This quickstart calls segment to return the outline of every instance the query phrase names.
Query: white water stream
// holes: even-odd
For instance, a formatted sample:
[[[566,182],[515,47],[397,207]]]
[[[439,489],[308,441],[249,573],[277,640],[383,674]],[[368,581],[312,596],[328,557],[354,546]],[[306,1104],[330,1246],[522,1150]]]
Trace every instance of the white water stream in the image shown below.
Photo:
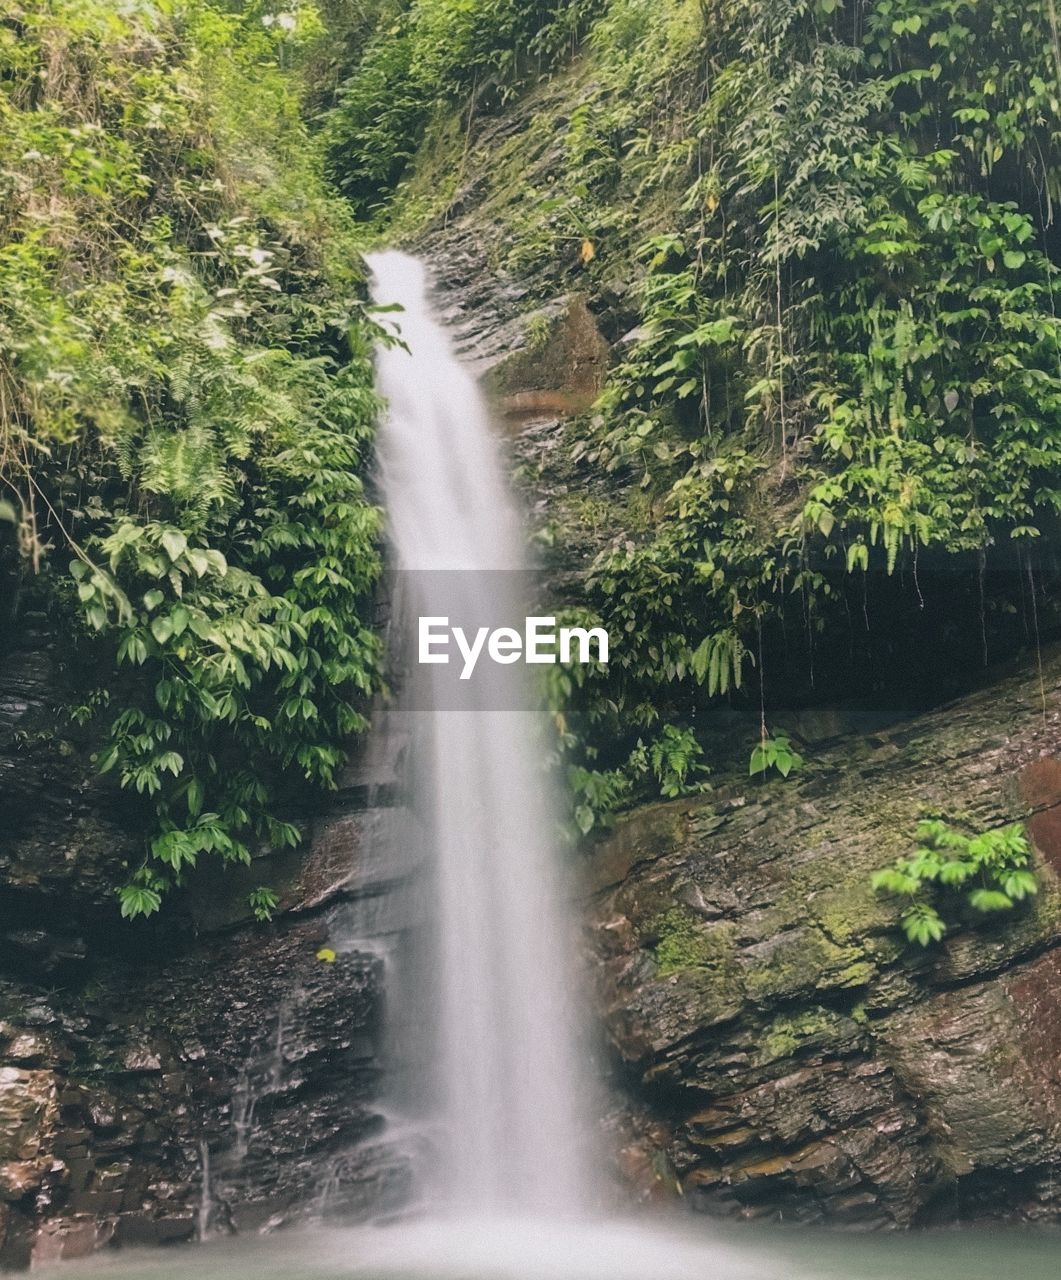
[[[436,1074],[441,1103],[440,1190],[449,1207],[486,1213],[537,1212],[573,1214],[589,1205],[585,1099],[572,1010],[573,948],[557,882],[553,815],[547,802],[534,713],[517,709],[514,668],[483,672],[469,685],[460,709],[444,709],[452,668],[422,667],[406,685],[420,762],[414,778],[436,884],[435,921],[437,952],[421,981],[435,984],[438,1033]],[[501,457],[482,396],[430,311],[422,265],[401,253],[387,252],[370,258],[376,301],[402,306],[396,320],[403,344],[379,353],[378,386],[388,404],[378,443],[383,498],[406,617],[449,616],[475,628],[515,618],[526,564],[521,522],[503,477]]]

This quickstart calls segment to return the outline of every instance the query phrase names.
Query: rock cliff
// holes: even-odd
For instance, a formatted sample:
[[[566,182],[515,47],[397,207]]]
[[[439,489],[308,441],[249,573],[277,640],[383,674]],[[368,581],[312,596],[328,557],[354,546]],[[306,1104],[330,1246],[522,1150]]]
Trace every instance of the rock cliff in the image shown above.
[[[159,1243],[337,1213],[352,1217],[400,1202],[409,1173],[400,1156],[380,1146],[382,962],[377,948],[357,943],[352,903],[380,891],[380,870],[371,868],[371,829],[377,820],[364,774],[352,769],[330,809],[300,818],[309,838],[300,854],[270,867],[205,874],[161,926],[120,922],[114,890],[121,862],[137,856],[142,827],[136,803],[93,778],[81,745],[65,738],[63,679],[52,640],[28,619],[22,646],[0,662],[0,1265],[19,1266],[85,1254],[109,1242]],[[264,875],[282,890],[282,912],[271,926],[246,921],[246,878]]]
[[[1061,653],[1045,652],[1041,678],[1033,658],[987,674],[982,688],[944,706],[861,733],[805,734],[808,767],[785,782],[751,783],[739,772],[715,774],[705,795],[635,810],[585,855],[587,948],[614,1091],[608,1127],[627,1195],[683,1195],[696,1209],[738,1216],[896,1227],[965,1217],[1058,1218],[1061,1156],[1061,717],[1056,709]],[[337,1212],[350,1216],[402,1202],[410,1167],[381,1135],[383,968],[378,950],[358,945],[350,904],[386,896],[405,875],[377,862],[372,834],[389,775],[351,771],[327,812],[298,815],[309,842],[262,874],[203,875],[171,911],[169,924],[118,927],[113,889],[121,862],[137,857],[143,818],[135,802],[92,777],[83,746],[64,726],[62,676],[48,634],[22,628],[19,648],[0,659],[0,1255],[8,1266],[84,1254],[111,1240],[159,1242]],[[496,398],[551,573],[574,588],[593,554],[640,500],[621,481],[574,464],[571,416],[587,408],[633,323],[631,262],[618,261],[591,291],[577,256],[543,258],[507,275],[490,257],[521,199],[513,173],[544,188],[560,143],[528,125],[543,104],[561,115],[578,94],[577,73],[478,127],[450,208],[414,240],[435,271],[441,307]],[[917,953],[901,944],[894,906],[869,891],[869,872],[909,849],[919,816],[932,809],[985,829],[1027,818],[1043,889],[1031,907]],[[256,927],[237,904],[265,878],[283,891],[274,925]]]
[[[590,921],[599,1006],[621,1073],[645,1108],[631,1124],[625,1162],[653,1183],[651,1149],[665,1153],[675,1181],[698,1208],[744,1216],[904,1226],[971,1216],[1053,1220],[1061,1208],[1056,1182],[1061,1163],[1061,1074],[1058,1069],[1061,984],[1061,840],[1061,719],[1056,706],[1061,653],[1044,662],[1048,712],[1034,667],[945,708],[865,739],[847,740],[815,754],[801,774],[766,784],[721,778],[709,796],[646,808],[623,821],[592,856]],[[871,871],[910,849],[917,822],[927,812],[959,814],[981,831],[1026,818],[1036,849],[1042,888],[1034,906],[1002,920],[962,930],[930,950],[907,946],[897,927],[897,907],[868,886]]]

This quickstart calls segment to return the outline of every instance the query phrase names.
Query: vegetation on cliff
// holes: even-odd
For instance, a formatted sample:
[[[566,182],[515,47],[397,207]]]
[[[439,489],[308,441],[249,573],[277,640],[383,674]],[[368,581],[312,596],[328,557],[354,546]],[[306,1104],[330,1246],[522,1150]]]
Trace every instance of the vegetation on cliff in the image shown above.
[[[877,871],[872,878],[873,887],[903,901],[901,923],[908,940],[924,946],[940,941],[948,930],[947,915],[971,914],[975,917],[1012,909],[1014,905],[1037,893],[1039,886],[1034,872],[1029,869],[1032,854],[1021,822],[970,837],[937,818],[920,821],[917,833],[920,843],[912,856],[898,858],[892,867]]]
[[[344,81],[325,123],[330,172],[338,188],[345,193],[358,213],[387,222],[392,215],[394,190],[416,156],[426,127],[449,108],[463,108],[469,112],[500,107],[576,52],[592,18],[605,7],[600,0],[418,0],[379,0],[363,10],[366,20],[359,33],[366,42],[352,50],[353,71]]]
[[[142,866],[131,867],[120,895],[124,915],[148,914],[202,853],[249,861],[253,846],[279,847],[298,840],[298,830],[278,818],[278,790],[288,772],[325,786],[333,781],[348,736],[365,723],[355,700],[375,683],[378,643],[364,619],[363,604],[377,572],[377,514],[365,497],[357,469],[376,409],[368,350],[375,331],[359,299],[358,259],[346,206],[327,191],[317,150],[302,120],[305,74],[324,31],[314,6],[229,5],[205,0],[115,6],[104,0],[36,0],[5,7],[0,27],[0,530],[5,591],[50,612],[67,635],[83,696],[74,713],[99,735],[99,766],[151,801],[155,817]],[[267,915],[273,896],[264,885],[251,904]]]
[[[101,0],[21,0],[0,22],[0,181],[4,186],[0,259],[0,575],[73,629],[84,696],[76,712],[100,733],[100,765],[149,798],[157,819],[145,859],[123,890],[127,913],[147,912],[202,852],[236,858],[298,838],[278,816],[286,772],[329,785],[377,675],[377,647],[362,608],[377,571],[377,519],[357,475],[375,410],[368,352],[376,330],[360,299],[356,246],[365,235],[422,228],[474,199],[498,234],[483,252],[534,301],[566,290],[586,293],[620,352],[597,406],[568,429],[568,463],[583,480],[635,498],[611,503],[604,542],[574,604],[623,637],[610,666],[565,672],[553,686],[558,736],[582,831],[641,794],[679,795],[703,785],[706,727],[721,699],[746,703],[759,727],[745,744],[757,777],[800,767],[785,726],[770,723],[774,688],[826,684],[886,610],[933,615],[940,647],[967,663],[1039,636],[1052,607],[1061,453],[1061,380],[1056,273],[1061,51],[1054,0],[577,0],[366,0],[365,4],[200,0],[112,7]],[[480,153],[476,141],[508,117],[515,123]]]
[[[968,666],[1039,634],[1053,588],[1061,454],[1061,376],[1056,279],[1061,50],[1054,0],[677,0],[514,6],[499,0],[420,0],[379,7],[379,23],[326,122],[330,164],[363,216],[405,228],[477,201],[498,242],[485,249],[499,272],[515,275],[545,296],[579,289],[627,341],[595,410],[569,433],[572,459],[586,479],[605,473],[614,491],[641,486],[640,521],[616,507],[611,540],[592,566],[583,603],[623,638],[610,667],[563,691],[563,733],[583,806],[620,799],[638,784],[626,758],[644,736],[704,721],[713,699],[736,692],[761,706],[761,750],[772,740],[766,721],[771,683],[806,684],[844,663],[870,615],[936,613],[935,642]],[[492,150],[476,151],[476,135],[518,103],[521,129],[499,131]]]

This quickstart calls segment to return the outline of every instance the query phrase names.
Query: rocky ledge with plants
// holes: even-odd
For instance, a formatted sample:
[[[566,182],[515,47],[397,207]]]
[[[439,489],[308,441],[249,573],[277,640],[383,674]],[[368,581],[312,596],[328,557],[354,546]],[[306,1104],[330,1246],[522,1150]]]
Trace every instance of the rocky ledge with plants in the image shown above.
[[[326,1181],[338,1209],[385,1202],[405,1176],[384,1159],[349,1153],[377,1130],[378,1031],[382,992],[378,960],[326,946],[335,905],[358,892],[356,851],[366,792],[344,765],[378,679],[380,646],[372,621],[379,521],[361,472],[377,409],[370,356],[377,329],[365,309],[353,219],[329,186],[307,124],[309,84],[329,72],[323,19],[311,4],[282,9],[203,2],[116,5],[101,0],[0,5],[0,1189],[0,1265],[36,1265],[107,1244],[191,1239],[203,1229],[251,1228],[313,1209]]]

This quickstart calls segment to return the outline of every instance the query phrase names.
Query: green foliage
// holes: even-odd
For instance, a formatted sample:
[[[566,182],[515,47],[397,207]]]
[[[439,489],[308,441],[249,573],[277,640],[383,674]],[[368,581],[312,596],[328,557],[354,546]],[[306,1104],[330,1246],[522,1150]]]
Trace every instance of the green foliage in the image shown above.
[[[131,883],[119,888],[120,908],[122,917],[127,919],[151,915],[160,909],[161,897],[158,890],[141,883]]]
[[[690,669],[700,684],[705,686],[709,697],[727,693],[732,688],[738,691],[741,687],[745,660],[750,657],[738,633],[732,627],[705,638],[692,654],[689,663]]]
[[[372,215],[391,194],[416,151],[428,113],[429,97],[412,72],[414,46],[406,21],[398,31],[387,31],[369,44],[354,75],[342,86],[336,105],[325,117],[329,169],[335,183],[361,215]]]
[[[363,607],[377,571],[377,519],[356,478],[375,411],[368,354],[374,326],[359,305],[352,217],[386,219],[432,127],[469,153],[479,121],[584,50],[575,103],[528,97],[528,136],[556,139],[539,182],[507,206],[494,258],[502,270],[549,271],[639,320],[571,459],[633,490],[649,517],[618,533],[593,564],[580,607],[622,640],[610,664],[557,674],[551,700],[581,832],[633,801],[698,788],[703,752],[689,729],[715,702],[769,691],[763,658],[796,611],[809,650],[871,572],[916,575],[919,556],[950,557],[966,570],[1058,532],[1061,394],[1053,206],[1061,196],[1058,26],[1051,0],[658,0],[412,0],[323,5],[341,24],[340,53],[322,52],[322,19],[313,4],[187,0],[117,7],[102,0],[22,0],[0,31],[0,519],[50,609],[74,626],[85,665],[105,671],[108,697],[83,694],[83,720],[101,734],[100,764],[150,803],[157,819],[144,860],[121,893],[125,915],[150,913],[203,854],[241,861],[299,838],[279,817],[287,778],[329,786],[378,672]],[[314,137],[303,124],[303,67],[327,63],[344,78]],[[799,767],[788,740],[775,736],[756,748],[751,773]],[[910,903],[931,940],[933,899]],[[325,166],[350,206],[328,194]]]
[[[873,889],[899,898],[905,903],[900,918],[906,938],[923,946],[940,941],[961,915],[977,917],[1012,909],[1014,904],[1038,893],[1038,883],[1031,865],[1031,851],[1021,823],[970,837],[939,819],[922,821],[917,829],[920,844],[912,856],[898,859],[892,866],[873,873]]]
[[[562,53],[572,51],[601,0],[441,0],[417,0],[397,14],[385,8],[378,15],[375,33],[337,94],[337,102],[324,118],[330,173],[361,215],[385,214],[385,205],[421,144],[425,125],[431,114],[471,97],[470,112],[502,103],[554,64]]]
[[[807,648],[851,606],[844,576],[861,586],[870,573],[917,575],[919,556],[955,556],[968,574],[1007,545],[1017,554],[1058,531],[1061,395],[1056,272],[1047,227],[1058,195],[1060,64],[1050,0],[879,0],[864,6],[821,0],[604,0],[597,5],[512,5],[509,0],[424,0],[385,10],[327,125],[332,169],[363,214],[401,182],[431,124],[451,118],[467,158],[477,120],[548,72],[581,40],[592,65],[577,80],[577,101],[546,102],[525,132],[560,141],[547,173],[505,206],[498,267],[530,275],[564,261],[607,297],[633,257],[643,264],[630,305],[639,319],[572,459],[642,488],[654,515],[644,530],[620,530],[590,571],[585,606],[625,642],[608,667],[569,687],[561,739],[569,764],[603,775],[597,751],[622,772],[637,736],[658,723],[687,724],[713,698],[742,699],[753,674],[767,687],[759,656],[787,640],[793,608]]]
[[[279,905],[279,899],[275,891],[267,887],[259,887],[251,892],[248,896],[248,903],[256,919],[262,923],[271,920]]]
[[[528,325],[526,335],[526,343],[530,350],[535,351],[541,350],[547,346],[552,332],[552,322],[547,316],[538,314],[532,317]]]
[[[573,801],[573,815],[575,824],[581,835],[586,836],[598,825],[606,825],[614,813],[623,807],[629,800],[632,794],[632,781],[622,769],[604,771],[590,770],[580,766],[570,766],[567,775],[568,785]]]
[[[611,663],[572,691],[566,724],[578,752],[616,743],[615,764],[634,734],[658,720],[689,723],[711,698],[741,699],[751,680],[770,686],[758,660],[799,635],[809,653],[826,630],[839,627],[870,574],[917,577],[919,563],[946,559],[977,588],[986,561],[1026,570],[1032,544],[1057,538],[1061,505],[1061,374],[1056,239],[1050,227],[1061,171],[1061,59],[1050,1],[880,0],[865,6],[797,0],[668,0],[658,5],[612,0],[588,30],[593,73],[580,78],[577,109],[545,107],[530,129],[564,135],[564,150],[545,183],[515,201],[503,265],[525,273],[572,256],[564,245],[589,234],[595,257],[574,267],[607,297],[631,257],[644,264],[631,302],[639,322],[572,454],[577,463],[643,489],[654,515],[646,530],[618,529],[588,574],[586,605],[624,644]]]
[[[667,724],[647,744],[640,738],[622,767],[609,770],[588,769],[574,763],[567,768],[568,787],[572,797],[574,823],[584,837],[595,827],[609,825],[616,813],[638,801],[646,801],[661,797],[669,799],[702,792],[707,786],[701,777],[708,772],[702,747],[690,730]]]
[[[348,737],[365,725],[360,705],[378,681],[378,642],[362,619],[378,570],[378,518],[358,475],[376,413],[369,352],[377,331],[357,297],[356,248],[346,207],[326,191],[317,147],[301,119],[301,65],[324,30],[312,4],[230,6],[201,0],[117,10],[100,0],[43,0],[17,7],[18,28],[0,24],[0,209],[0,471],[27,568],[41,570],[36,595],[73,632],[79,668],[106,682],[107,696],[87,695],[76,714],[100,737],[99,768],[148,800],[156,816],[143,863],[119,892],[123,916],[150,915],[204,854],[249,863],[253,851],[297,844],[301,833],[277,815],[295,780],[331,787]],[[263,919],[276,903],[264,887],[251,895],[251,908]]]
[[[875,22],[861,49],[816,26],[805,6],[762,0],[737,11],[722,3],[709,38],[719,69],[712,99],[696,118],[697,150],[709,143],[716,165],[687,189],[692,224],[645,247],[650,271],[643,288],[643,336],[605,394],[597,455],[612,468],[639,464],[645,485],[669,487],[667,527],[639,554],[667,562],[702,544],[706,561],[674,559],[673,596],[682,600],[704,576],[721,596],[718,624],[730,625],[736,604],[747,625],[758,625],[781,586],[828,594],[822,580],[808,571],[808,551],[863,571],[877,553],[889,572],[920,546],[979,551],[1002,537],[1033,537],[1055,517],[1058,501],[1050,475],[1058,463],[1060,390],[1054,268],[1040,248],[1033,211],[968,188],[967,161],[961,149],[926,148],[920,131],[928,109],[901,110],[902,95],[958,94],[940,62],[928,74],[865,75],[878,39],[897,59],[902,47]],[[733,469],[733,438],[741,435],[775,442],[770,483],[797,485],[802,505],[795,520],[771,527],[751,518],[759,497],[757,468]],[[999,55],[1008,47],[1056,83],[1056,68],[1033,47],[1039,26],[1026,20],[1008,29],[981,5],[974,7]],[[1054,146],[1020,102],[1028,130],[1006,132],[1015,160],[1033,164],[1033,149]],[[893,31],[919,33],[931,20],[911,6]],[[957,39],[932,6],[933,50]],[[713,515],[721,472],[726,495],[722,548]],[[616,569],[626,569],[629,552],[612,557]]]
[[[706,765],[702,762],[703,750],[691,730],[667,724],[646,748],[640,741],[631,756],[629,766],[635,773],[644,772],[646,763],[659,787],[660,794],[667,799],[701,791],[704,784],[692,781],[696,776],[706,771]]]
[[[761,740],[752,751],[749,764],[749,774],[765,776],[771,769],[775,769],[783,778],[787,778],[791,772],[801,769],[804,763],[803,757],[792,747],[790,739],[787,735],[780,733],[768,738],[765,733]]]

